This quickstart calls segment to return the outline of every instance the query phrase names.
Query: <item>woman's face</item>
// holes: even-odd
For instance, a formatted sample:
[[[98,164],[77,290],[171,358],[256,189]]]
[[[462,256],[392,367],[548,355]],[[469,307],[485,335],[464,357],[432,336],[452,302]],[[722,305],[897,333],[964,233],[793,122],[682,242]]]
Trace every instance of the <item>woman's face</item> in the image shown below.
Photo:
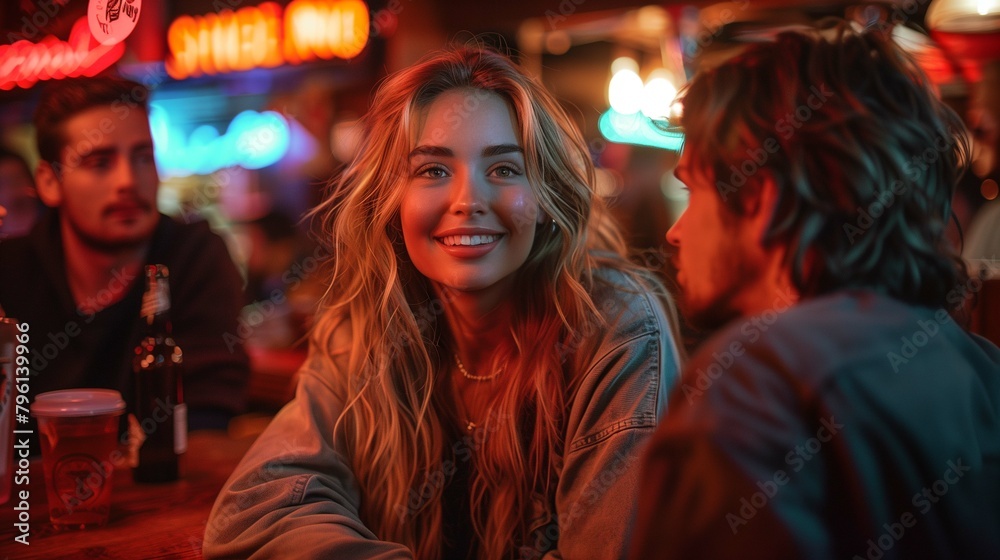
[[[481,90],[463,89],[448,91],[440,95],[416,117],[415,147],[408,155],[408,175],[400,210],[403,235],[409,257],[420,272],[440,287],[475,293],[498,303],[509,295],[514,273],[527,261],[541,213],[527,179],[524,153],[517,133],[514,114],[503,99],[496,94]]]

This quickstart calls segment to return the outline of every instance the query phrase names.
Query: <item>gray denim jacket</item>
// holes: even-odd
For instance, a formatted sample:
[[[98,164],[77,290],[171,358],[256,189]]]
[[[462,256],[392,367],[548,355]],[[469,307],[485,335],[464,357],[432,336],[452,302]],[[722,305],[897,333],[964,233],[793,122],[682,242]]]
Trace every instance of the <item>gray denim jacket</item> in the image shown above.
[[[520,558],[612,559],[626,557],[640,485],[640,453],[666,408],[667,396],[679,373],[678,353],[668,321],[657,299],[616,273],[616,284],[598,288],[592,296],[608,324],[579,329],[587,335],[556,350],[565,354],[567,366],[587,373],[571,403],[565,433],[566,446],[552,511],[533,512],[532,518],[544,519],[534,531],[535,541],[519,547]],[[342,406],[330,381],[339,371],[318,371],[311,356],[300,371],[296,398],[280,411],[247,453],[218,496],[206,528],[204,547],[205,558],[412,559],[412,552],[402,545],[379,540],[359,519],[360,490],[333,437],[333,427]]]

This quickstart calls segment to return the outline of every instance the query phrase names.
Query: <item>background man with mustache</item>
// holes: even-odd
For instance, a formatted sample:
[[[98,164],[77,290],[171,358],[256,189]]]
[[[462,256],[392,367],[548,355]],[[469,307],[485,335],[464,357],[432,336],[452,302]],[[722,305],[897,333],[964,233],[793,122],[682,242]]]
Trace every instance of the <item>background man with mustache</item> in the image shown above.
[[[224,427],[230,417],[244,409],[248,362],[243,347],[227,348],[222,335],[235,332],[242,299],[241,279],[221,238],[211,232],[205,223],[183,224],[157,212],[156,199],[159,182],[148,118],[148,89],[141,84],[117,78],[95,77],[52,81],[43,91],[34,117],[41,160],[36,171],[37,194],[49,209],[27,236],[0,243],[0,304],[8,315],[30,324],[31,394],[73,387],[104,387],[120,390],[128,402],[132,393],[131,353],[145,329],[140,316],[141,295],[145,288],[143,268],[146,264],[165,264],[170,269],[172,335],[184,352],[184,397],[188,405],[190,428]]]

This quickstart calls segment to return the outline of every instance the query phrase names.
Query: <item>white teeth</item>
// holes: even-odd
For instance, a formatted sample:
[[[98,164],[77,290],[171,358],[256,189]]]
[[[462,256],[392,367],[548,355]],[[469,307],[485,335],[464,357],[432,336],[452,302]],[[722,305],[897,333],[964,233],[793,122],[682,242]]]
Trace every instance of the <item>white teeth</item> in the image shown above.
[[[446,245],[451,246],[475,246],[492,243],[496,241],[500,238],[500,235],[453,235],[444,237],[440,240]]]

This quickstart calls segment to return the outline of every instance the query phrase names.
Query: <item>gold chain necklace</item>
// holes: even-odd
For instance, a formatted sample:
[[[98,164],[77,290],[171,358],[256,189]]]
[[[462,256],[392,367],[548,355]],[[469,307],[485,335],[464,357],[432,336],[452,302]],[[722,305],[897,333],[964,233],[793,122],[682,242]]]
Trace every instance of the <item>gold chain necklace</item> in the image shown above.
[[[491,374],[483,376],[470,374],[467,369],[466,369],[457,352],[454,352],[453,355],[457,366],[464,377],[474,381],[487,381],[495,378],[501,373],[500,369]]]

